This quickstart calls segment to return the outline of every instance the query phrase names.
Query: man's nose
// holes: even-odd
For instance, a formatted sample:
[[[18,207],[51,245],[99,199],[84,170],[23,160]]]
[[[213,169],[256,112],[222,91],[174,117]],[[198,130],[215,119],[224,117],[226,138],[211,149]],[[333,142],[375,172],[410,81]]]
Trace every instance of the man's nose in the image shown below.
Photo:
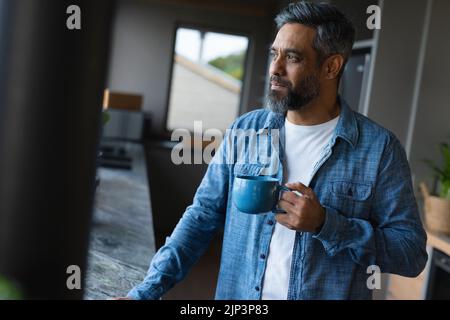
[[[284,76],[286,72],[285,67],[284,60],[281,55],[276,56],[271,62],[269,71],[271,75]]]

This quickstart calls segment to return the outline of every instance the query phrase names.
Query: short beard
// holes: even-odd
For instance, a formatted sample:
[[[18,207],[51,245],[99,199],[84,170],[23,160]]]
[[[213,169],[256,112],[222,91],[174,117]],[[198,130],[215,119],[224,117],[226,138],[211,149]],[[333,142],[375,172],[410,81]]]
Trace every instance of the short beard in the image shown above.
[[[276,91],[272,90],[271,89],[269,93],[266,98],[266,106],[273,112],[285,114],[289,110],[298,110],[309,103],[313,100],[319,96],[320,90],[320,85],[318,80],[315,75],[311,75],[306,77],[301,81],[298,89],[294,90],[289,86],[287,96],[279,97]]]

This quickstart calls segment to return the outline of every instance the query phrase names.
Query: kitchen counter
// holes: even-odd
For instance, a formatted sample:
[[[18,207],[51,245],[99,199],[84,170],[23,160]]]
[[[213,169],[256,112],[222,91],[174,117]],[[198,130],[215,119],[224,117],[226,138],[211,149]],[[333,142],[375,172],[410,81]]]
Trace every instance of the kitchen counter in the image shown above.
[[[106,299],[114,297],[125,296],[132,287],[142,281],[148,268],[149,262],[155,253],[155,245],[145,158],[143,145],[135,143],[126,143],[126,149],[132,159],[132,170],[101,168],[97,169],[100,179],[100,183],[96,191],[96,198],[91,233],[85,289],[85,299],[90,300]]]

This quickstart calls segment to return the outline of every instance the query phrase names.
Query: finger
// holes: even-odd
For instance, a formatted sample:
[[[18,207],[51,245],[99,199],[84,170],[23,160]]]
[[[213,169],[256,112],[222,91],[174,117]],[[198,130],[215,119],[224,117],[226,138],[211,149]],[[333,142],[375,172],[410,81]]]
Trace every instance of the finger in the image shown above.
[[[282,199],[278,202],[278,205],[279,207],[287,212],[292,212],[294,211],[295,207],[292,203]],[[284,215],[286,215],[285,213]]]
[[[276,214],[275,217],[276,221],[282,225],[290,229],[293,229],[293,227],[290,222],[291,220],[289,216],[288,215],[290,214]]]
[[[299,197],[300,196],[296,195],[294,192],[288,192],[286,191],[282,193],[281,199],[291,203],[294,204],[296,203]]]
[[[309,196],[307,197],[314,198],[315,196],[315,195],[312,189],[307,187],[303,183],[299,182],[294,182],[296,183],[290,183],[286,184],[287,187],[294,190],[298,191],[304,195]]]
[[[280,200],[280,201],[283,200],[293,204],[291,205],[297,208],[301,208],[302,205],[307,204],[305,203],[309,200],[308,196],[300,195],[300,196],[295,193],[291,192],[290,193],[283,196]]]

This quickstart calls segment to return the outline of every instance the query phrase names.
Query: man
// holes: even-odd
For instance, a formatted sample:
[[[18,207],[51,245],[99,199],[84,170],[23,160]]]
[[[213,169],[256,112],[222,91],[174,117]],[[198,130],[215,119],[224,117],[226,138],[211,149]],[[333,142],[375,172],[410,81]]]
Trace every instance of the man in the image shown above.
[[[236,175],[262,175],[264,165],[248,163],[240,165],[217,160],[226,158],[234,147],[232,139],[225,139],[214,161],[210,165],[190,207],[186,211],[170,237],[154,257],[145,280],[129,292],[128,299],[158,299],[185,276],[188,271],[204,252],[213,236],[224,227],[224,235],[221,264],[216,294],[216,299],[371,299],[372,292],[367,280],[371,274],[367,269],[413,277],[422,271],[427,260],[426,235],[421,224],[413,191],[408,163],[403,149],[393,134],[361,115],[351,110],[338,95],[339,80],[351,51],[354,39],[354,28],[344,15],[330,5],[301,2],[287,6],[276,18],[278,32],[270,51],[272,58],[270,68],[270,93],[267,100],[268,109],[262,109],[243,115],[232,126],[232,130],[279,130],[281,150],[277,155],[274,175],[294,192],[283,192],[278,204],[286,213],[277,214],[273,213],[254,215],[239,212],[232,200],[233,181]]]

